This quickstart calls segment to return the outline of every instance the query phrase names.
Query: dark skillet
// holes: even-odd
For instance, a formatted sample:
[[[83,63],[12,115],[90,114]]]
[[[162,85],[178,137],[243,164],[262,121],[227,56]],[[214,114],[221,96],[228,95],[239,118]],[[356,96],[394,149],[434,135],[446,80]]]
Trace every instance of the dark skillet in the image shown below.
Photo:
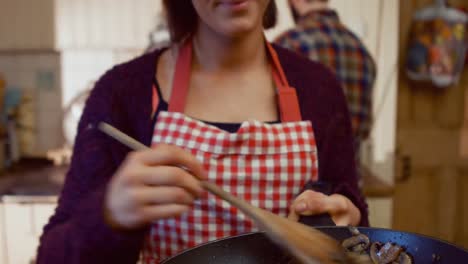
[[[215,264],[287,264],[290,260],[288,255],[274,244],[262,233],[251,233],[243,235],[227,238],[208,243],[185,251],[178,255],[163,262],[165,264],[181,264],[192,263]],[[448,263],[452,264],[457,263],[468,263],[468,251],[456,246],[440,240],[416,234],[385,229],[371,228],[359,228],[360,232],[369,236],[371,241],[393,242],[405,247],[407,252],[413,257],[414,263]],[[351,234],[347,228],[341,227],[318,227],[318,229],[338,240],[342,240],[351,236]]]
[[[163,264],[183,264],[190,263],[213,264],[287,264],[291,260],[290,256],[272,242],[262,232],[256,232],[222,239],[204,244],[194,248],[185,251],[163,262]],[[360,232],[368,236],[371,242],[392,242],[404,247],[409,254],[413,257],[413,263],[417,264],[440,263],[468,263],[468,252],[467,250],[437,239],[417,234],[386,229],[358,227]],[[339,241],[353,236],[347,227],[336,227],[328,214],[319,216],[303,217],[299,221],[305,224],[313,226]],[[305,189],[311,189],[325,193],[329,193],[329,188],[327,184],[323,183],[306,184]]]

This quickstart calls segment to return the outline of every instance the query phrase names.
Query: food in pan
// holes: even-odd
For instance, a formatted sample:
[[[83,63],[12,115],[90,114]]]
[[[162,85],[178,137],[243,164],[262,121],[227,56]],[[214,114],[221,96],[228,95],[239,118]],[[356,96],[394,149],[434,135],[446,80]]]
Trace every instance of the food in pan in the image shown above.
[[[373,264],[412,264],[413,261],[410,255],[406,252],[402,246],[389,242],[384,243],[380,242],[375,242],[371,243],[370,239],[365,234],[360,233],[358,229],[354,227],[350,227],[349,229],[353,236],[342,241],[342,246],[350,252],[357,253],[363,255],[368,255]]]

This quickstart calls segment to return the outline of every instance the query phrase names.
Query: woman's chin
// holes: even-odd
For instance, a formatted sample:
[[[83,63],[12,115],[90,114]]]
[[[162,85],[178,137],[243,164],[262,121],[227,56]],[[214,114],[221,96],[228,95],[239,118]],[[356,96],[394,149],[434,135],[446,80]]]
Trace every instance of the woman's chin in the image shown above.
[[[237,38],[244,37],[249,35],[249,33],[254,32],[256,28],[252,23],[237,23],[233,25],[227,25],[221,28],[220,32],[227,37],[232,38]]]

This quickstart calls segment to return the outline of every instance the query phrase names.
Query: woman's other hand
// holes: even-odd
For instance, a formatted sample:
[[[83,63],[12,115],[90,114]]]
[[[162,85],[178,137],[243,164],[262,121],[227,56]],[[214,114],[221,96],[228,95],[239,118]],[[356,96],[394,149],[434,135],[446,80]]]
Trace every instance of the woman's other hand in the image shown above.
[[[361,215],[358,209],[349,199],[342,195],[338,194],[334,194],[329,196],[322,193],[308,190],[301,194],[295,199],[290,208],[290,212],[288,218],[295,221],[298,221],[301,215],[306,216],[324,214],[328,213],[331,217],[337,226],[357,225],[360,221]]]
[[[202,166],[193,155],[175,146],[160,144],[155,148],[148,150],[129,153],[126,159],[113,177],[108,187],[105,202],[105,212],[106,220],[110,226],[119,229],[135,229],[143,227],[156,220],[178,216],[189,210],[192,204],[203,192],[199,179],[207,179]]]

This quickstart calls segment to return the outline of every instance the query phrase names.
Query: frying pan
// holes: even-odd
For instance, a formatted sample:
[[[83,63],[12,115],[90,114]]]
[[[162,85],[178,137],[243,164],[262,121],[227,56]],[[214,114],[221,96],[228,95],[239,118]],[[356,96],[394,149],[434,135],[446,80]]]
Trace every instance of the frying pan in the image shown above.
[[[164,264],[180,264],[193,263],[216,264],[288,264],[292,259],[289,254],[270,241],[264,233],[260,232],[255,232],[226,238],[207,243],[187,250],[162,262]],[[368,236],[371,242],[392,242],[404,247],[408,253],[412,256],[415,264],[424,263],[441,263],[468,263],[468,251],[447,242],[426,236],[417,234],[386,229],[376,228],[358,227],[359,231]],[[339,241],[353,236],[347,227],[336,227],[328,214],[316,216],[302,217],[298,220],[305,224],[310,225],[325,233]],[[330,189],[328,184],[321,182],[307,184],[304,189],[310,189],[325,193],[329,193]]]
[[[290,256],[273,243],[262,232],[257,232],[227,238],[208,243],[185,251],[163,262],[165,264],[183,264],[192,263],[215,264],[287,264],[291,260]],[[358,228],[361,233],[368,235],[371,241],[393,242],[405,247],[407,252],[412,256],[415,264],[421,263],[425,264],[430,263],[468,263],[468,251],[446,242],[425,236],[416,234],[385,229],[373,228]],[[317,227],[317,229],[327,234],[340,241],[351,236],[347,227]]]

